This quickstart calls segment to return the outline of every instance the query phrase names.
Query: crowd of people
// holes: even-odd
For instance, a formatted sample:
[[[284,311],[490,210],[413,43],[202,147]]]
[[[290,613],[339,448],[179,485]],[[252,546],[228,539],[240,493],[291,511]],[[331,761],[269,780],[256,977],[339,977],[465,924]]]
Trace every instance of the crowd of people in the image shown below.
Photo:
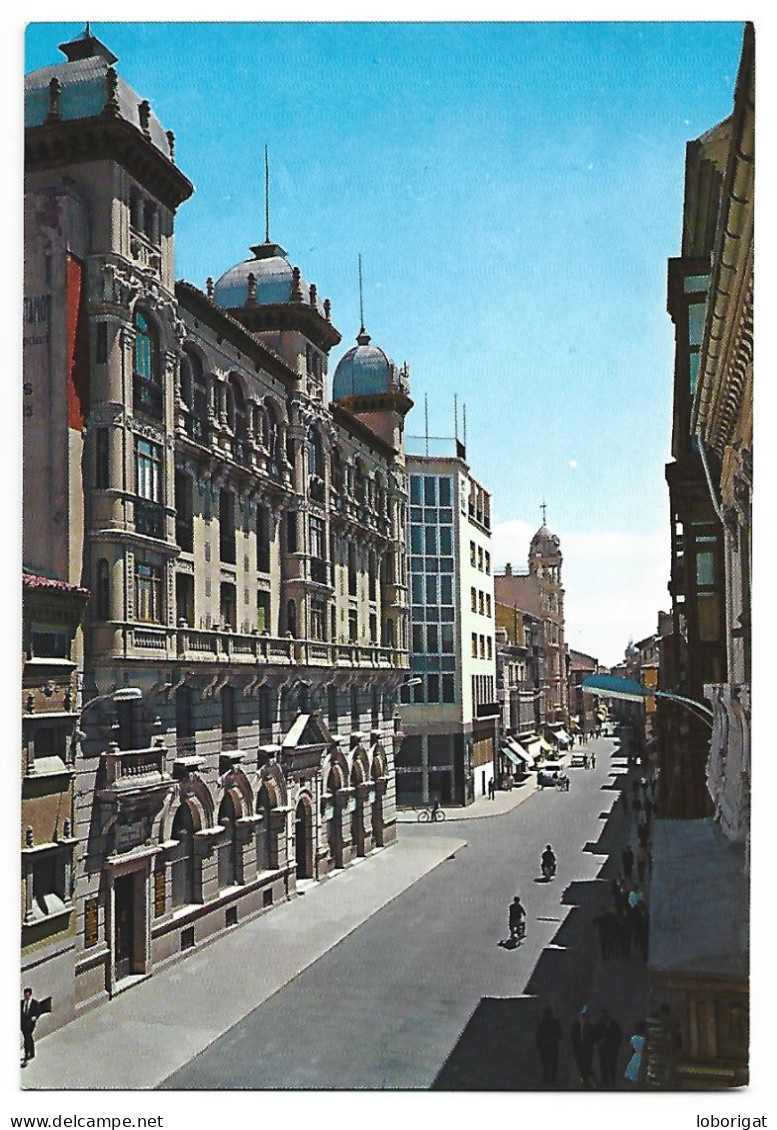
[[[618,1076],[618,1058],[625,1041],[622,1027],[606,1008],[601,1008],[597,1021],[591,1018],[588,1007],[584,1005],[570,1029],[569,1040],[576,1068],[581,1084],[588,1089],[600,1087],[606,1089],[615,1088]],[[535,1042],[541,1066],[542,1083],[553,1086],[557,1080],[560,1045],[563,1039],[562,1024],[547,1005],[536,1029]],[[646,1026],[641,1020],[635,1026],[627,1045],[629,1056],[622,1078],[630,1083],[638,1083],[642,1077],[642,1058],[645,1044]]]

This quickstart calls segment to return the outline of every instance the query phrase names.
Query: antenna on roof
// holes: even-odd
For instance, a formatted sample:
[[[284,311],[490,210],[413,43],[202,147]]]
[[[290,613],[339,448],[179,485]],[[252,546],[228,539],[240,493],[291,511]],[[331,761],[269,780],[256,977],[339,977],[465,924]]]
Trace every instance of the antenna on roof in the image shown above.
[[[361,253],[359,253],[358,258],[359,299],[360,313],[360,333],[362,336],[365,332],[364,323],[363,294],[362,260]]]
[[[425,430],[425,453],[427,457],[429,454],[429,435],[428,412],[428,395],[425,391],[424,398],[424,408]]]
[[[455,439],[458,440],[458,401],[457,394],[454,394],[454,431]]]
[[[266,143],[265,148],[265,236],[265,242],[270,243],[269,232],[270,217],[269,214],[269,165],[268,146]]]
[[[463,404],[462,408],[463,414],[463,444],[466,453],[467,439],[467,431],[466,408],[466,404]]]

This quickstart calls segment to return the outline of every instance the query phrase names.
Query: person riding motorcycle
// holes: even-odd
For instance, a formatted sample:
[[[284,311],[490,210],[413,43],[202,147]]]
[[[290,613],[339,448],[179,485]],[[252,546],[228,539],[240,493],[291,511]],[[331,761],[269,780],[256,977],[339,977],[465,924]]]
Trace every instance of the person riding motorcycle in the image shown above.
[[[556,867],[556,857],[550,844],[548,844],[541,856],[541,864],[542,874],[545,879],[550,879],[555,875]]]
[[[511,940],[520,939],[525,934],[525,923],[524,921],[526,913],[520,901],[520,897],[516,895],[509,908],[509,927]]]

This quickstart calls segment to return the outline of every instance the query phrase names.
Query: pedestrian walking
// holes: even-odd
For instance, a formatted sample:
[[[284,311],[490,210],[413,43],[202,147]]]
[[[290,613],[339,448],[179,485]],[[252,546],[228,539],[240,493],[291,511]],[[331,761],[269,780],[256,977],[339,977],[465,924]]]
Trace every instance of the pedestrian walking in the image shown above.
[[[623,1077],[630,1083],[636,1085],[640,1083],[642,1078],[642,1063],[647,1031],[645,1023],[641,1021],[636,1025],[634,1034],[630,1038],[629,1042],[632,1052]]]
[[[610,1017],[607,1009],[603,1009],[596,1030],[596,1036],[601,1082],[604,1087],[614,1086],[616,1075],[618,1050],[623,1038],[621,1028],[615,1019]]]
[[[625,887],[621,879],[617,877],[612,880],[611,885],[612,901],[613,907],[616,911],[627,906],[628,901]]]
[[[634,909],[638,904],[644,902],[644,895],[640,885],[636,883],[628,895],[628,904],[630,909]]]
[[[596,756],[595,751],[592,750],[590,756],[591,766],[592,770],[596,768]]]
[[[615,937],[615,921],[612,911],[603,906],[599,911],[592,921],[597,930],[599,939],[601,958],[606,961],[613,953]]]
[[[572,1027],[570,1037],[575,1061],[581,1081],[585,1087],[595,1087],[596,1080],[593,1068],[594,1040],[594,1028],[590,1019],[587,1006],[583,1006],[577,1019]]]
[[[640,786],[643,798],[647,796],[648,787],[648,783],[646,778],[643,775],[640,780]]]
[[[638,842],[644,845],[647,845],[649,834],[649,829],[647,823],[644,821],[640,821],[638,825]]]
[[[493,777],[489,779],[488,788],[488,795],[490,800],[495,800],[495,788],[494,781]]]
[[[631,882],[632,875],[635,858],[634,854],[629,843],[627,844],[625,849],[623,850],[621,858],[623,872],[627,882]]]
[[[657,783],[657,779],[656,775],[653,775],[650,780],[650,788],[651,800],[655,803],[656,795]]]
[[[38,1019],[41,1014],[41,1003],[33,997],[32,988],[28,987],[23,990],[23,997],[21,1001],[21,1008],[20,1025],[24,1043],[23,1068],[35,1056],[34,1033]]]
[[[643,804],[643,810],[647,827],[649,830],[653,809],[653,804],[649,797],[645,797]]]
[[[635,858],[638,878],[640,885],[644,884],[647,866],[649,857],[647,848],[644,842],[640,840],[635,853]]]
[[[590,760],[588,750],[584,754],[583,761],[583,765],[584,769],[588,770]]]
[[[558,1063],[559,1044],[562,1038],[561,1024],[555,1016],[551,1007],[546,1005],[542,1018],[539,1022],[536,1030],[535,1041],[538,1050],[541,1066],[543,1083],[555,1083]]]

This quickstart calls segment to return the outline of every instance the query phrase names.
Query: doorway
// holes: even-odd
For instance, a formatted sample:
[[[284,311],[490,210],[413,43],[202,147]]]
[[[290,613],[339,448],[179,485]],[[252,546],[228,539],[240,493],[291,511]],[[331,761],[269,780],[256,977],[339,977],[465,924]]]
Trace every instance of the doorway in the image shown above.
[[[306,804],[304,799],[300,799],[296,809],[295,820],[295,844],[296,878],[301,879],[313,878],[313,862],[312,813],[309,804]]]
[[[134,973],[135,902],[135,878],[134,873],[115,878],[114,887],[114,918],[115,976],[117,980]]]

